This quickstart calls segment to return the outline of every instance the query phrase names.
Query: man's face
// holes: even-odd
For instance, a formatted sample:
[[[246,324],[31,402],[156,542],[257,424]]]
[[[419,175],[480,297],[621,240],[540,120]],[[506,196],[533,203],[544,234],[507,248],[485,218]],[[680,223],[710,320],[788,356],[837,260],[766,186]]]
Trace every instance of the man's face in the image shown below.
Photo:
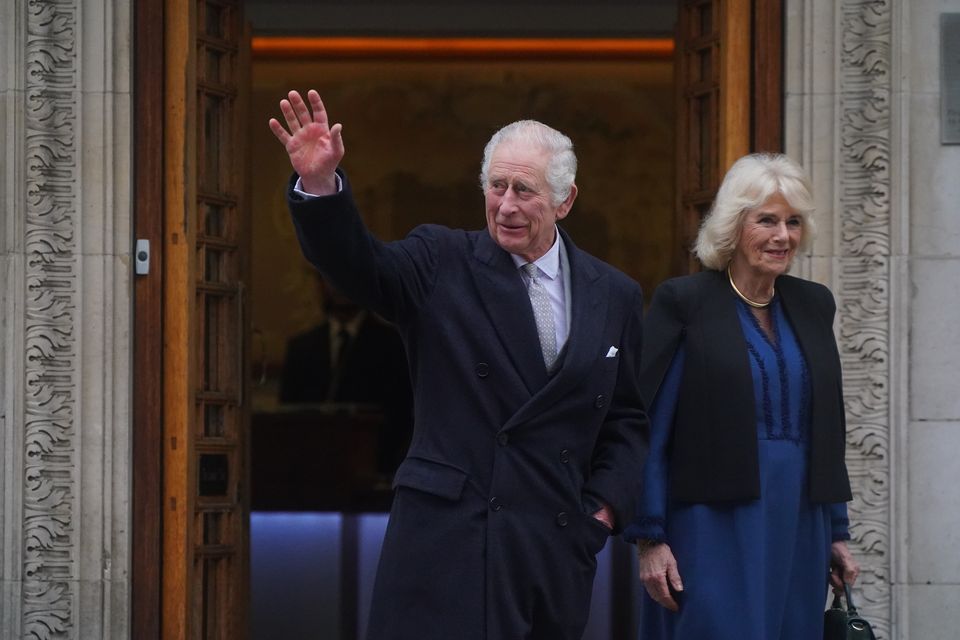
[[[491,157],[488,174],[488,181],[484,189],[488,231],[497,244],[510,253],[520,256],[528,262],[533,262],[549,250],[554,242],[556,221],[564,218],[569,212],[576,195],[576,187],[572,188],[569,197],[557,207],[553,205],[545,174],[549,158],[547,153],[540,149],[512,142],[504,142],[496,147]]]

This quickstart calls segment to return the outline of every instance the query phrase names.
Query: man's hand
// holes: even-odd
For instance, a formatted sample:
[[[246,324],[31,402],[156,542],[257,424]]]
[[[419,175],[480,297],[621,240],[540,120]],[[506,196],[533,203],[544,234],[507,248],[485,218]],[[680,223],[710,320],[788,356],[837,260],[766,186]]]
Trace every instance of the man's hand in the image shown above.
[[[345,153],[341,132],[342,127],[339,123],[329,127],[327,114],[319,94],[311,88],[307,95],[310,102],[310,109],[297,91],[290,91],[287,99],[281,100],[280,107],[287,124],[287,129],[274,118],[270,118],[269,125],[271,130],[287,151],[292,167],[300,177],[303,190],[314,195],[329,195],[336,192],[335,171]]]
[[[612,509],[607,503],[602,503],[601,509],[592,514],[594,518],[606,526],[611,531],[614,527],[615,517]]]
[[[681,592],[683,588],[676,561],[671,549],[666,543],[656,543],[648,546],[638,545],[639,555],[639,576],[647,592],[652,599],[667,609],[675,612],[679,611],[679,605],[671,593],[671,587],[674,592]]]

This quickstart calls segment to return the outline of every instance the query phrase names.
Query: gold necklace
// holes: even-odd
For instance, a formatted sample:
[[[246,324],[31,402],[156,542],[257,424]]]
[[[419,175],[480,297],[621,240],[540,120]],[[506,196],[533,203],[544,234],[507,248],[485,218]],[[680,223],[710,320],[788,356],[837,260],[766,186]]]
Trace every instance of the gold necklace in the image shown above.
[[[745,296],[737,287],[734,282],[731,271],[728,265],[727,272],[729,282],[736,295],[751,307],[761,309],[769,306],[773,298],[772,298],[766,302],[760,303],[754,301]]]

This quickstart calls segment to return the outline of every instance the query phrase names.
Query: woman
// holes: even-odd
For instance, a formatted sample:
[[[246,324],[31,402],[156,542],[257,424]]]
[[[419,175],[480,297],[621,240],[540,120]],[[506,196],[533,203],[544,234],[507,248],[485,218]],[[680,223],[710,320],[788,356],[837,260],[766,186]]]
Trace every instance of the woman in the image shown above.
[[[839,356],[832,328],[836,305],[827,287],[786,275],[796,251],[808,247],[813,235],[812,202],[809,185],[800,167],[783,155],[749,155],[736,162],[724,178],[713,207],[700,230],[694,251],[706,269],[700,273],[666,281],[656,290],[646,319],[641,381],[647,398],[653,398],[651,446],[637,518],[624,534],[638,545],[641,578],[645,587],[640,636],[643,640],[664,639],[729,640],[813,640],[821,637],[828,578],[836,588],[855,581],[860,570],[844,542],[849,538],[845,502],[852,498],[844,460],[845,428]]]

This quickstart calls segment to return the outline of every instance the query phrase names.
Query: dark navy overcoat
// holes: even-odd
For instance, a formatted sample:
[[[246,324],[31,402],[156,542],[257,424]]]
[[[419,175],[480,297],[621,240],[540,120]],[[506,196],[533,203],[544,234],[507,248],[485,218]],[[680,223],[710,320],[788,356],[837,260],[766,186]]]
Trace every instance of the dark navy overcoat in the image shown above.
[[[415,424],[411,448],[395,475],[395,495],[375,583],[368,638],[372,640],[460,640],[579,639],[586,622],[597,555],[612,532],[590,515],[601,500],[614,508],[618,531],[631,517],[648,440],[648,425],[638,385],[638,363],[642,334],[642,294],[635,281],[578,249],[562,231],[570,267],[572,308],[569,339],[559,369],[549,376],[544,366],[529,298],[514,262],[484,231],[462,231],[434,225],[419,226],[403,240],[384,244],[368,233],[354,205],[348,180],[341,174],[343,189],[336,195],[304,200],[290,190],[287,196],[304,255],[345,293],[397,325],[406,345],[414,388]]]

